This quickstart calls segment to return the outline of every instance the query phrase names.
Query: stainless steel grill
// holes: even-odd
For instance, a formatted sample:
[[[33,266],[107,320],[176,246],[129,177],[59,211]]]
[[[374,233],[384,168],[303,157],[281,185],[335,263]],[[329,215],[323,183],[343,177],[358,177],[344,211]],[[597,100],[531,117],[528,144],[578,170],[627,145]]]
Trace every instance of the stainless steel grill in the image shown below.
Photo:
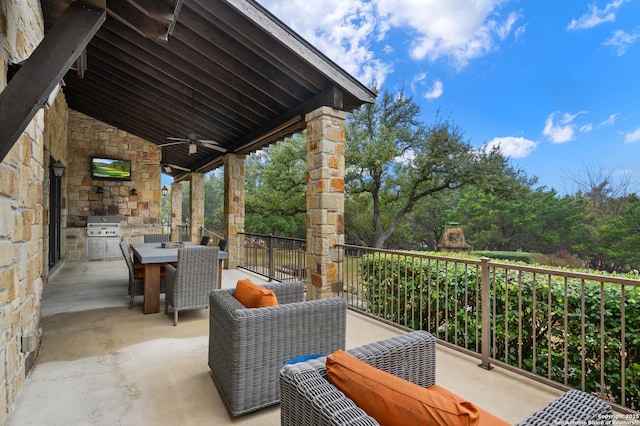
[[[122,230],[120,224],[120,220],[119,216],[89,216],[87,220],[87,237],[118,237],[122,236]]]

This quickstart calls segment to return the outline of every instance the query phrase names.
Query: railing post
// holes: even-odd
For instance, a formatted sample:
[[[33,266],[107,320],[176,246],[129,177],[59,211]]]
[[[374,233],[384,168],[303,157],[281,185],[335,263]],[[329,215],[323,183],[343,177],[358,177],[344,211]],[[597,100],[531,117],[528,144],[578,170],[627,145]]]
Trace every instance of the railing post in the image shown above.
[[[268,251],[269,271],[268,276],[270,281],[275,278],[274,256],[273,253],[273,234],[269,234],[268,239]]]
[[[299,247],[298,246],[297,253],[297,265],[296,274],[298,278],[302,279],[306,278],[305,264],[304,259],[304,251]]]
[[[481,349],[481,363],[479,366],[488,370],[493,368],[490,364],[489,360],[491,336],[490,325],[490,289],[489,258],[483,257],[481,260],[481,307],[482,311],[481,322],[481,336],[482,340]]]

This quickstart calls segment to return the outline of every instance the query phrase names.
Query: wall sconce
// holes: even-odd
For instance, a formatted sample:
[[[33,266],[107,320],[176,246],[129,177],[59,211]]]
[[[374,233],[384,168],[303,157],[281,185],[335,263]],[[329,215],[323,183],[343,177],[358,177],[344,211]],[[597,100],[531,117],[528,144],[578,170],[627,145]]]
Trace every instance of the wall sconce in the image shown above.
[[[62,177],[66,168],[65,167],[60,161],[56,161],[50,165],[53,171],[54,176],[58,177]]]
[[[167,195],[169,191],[166,185],[165,184],[161,190],[163,196],[166,196]]]
[[[98,186],[96,189],[96,193],[101,194],[105,193],[104,192],[104,188],[102,186]]]
[[[130,194],[133,195],[138,195],[138,193],[136,189],[137,188],[133,188],[130,190]]]

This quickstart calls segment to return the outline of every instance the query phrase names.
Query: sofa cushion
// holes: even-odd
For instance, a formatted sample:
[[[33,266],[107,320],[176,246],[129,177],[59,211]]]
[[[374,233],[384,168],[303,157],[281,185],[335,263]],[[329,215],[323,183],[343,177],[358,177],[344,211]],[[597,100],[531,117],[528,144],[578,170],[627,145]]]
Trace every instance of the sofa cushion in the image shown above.
[[[441,388],[424,388],[376,368],[340,350],[327,357],[327,379],[356,404],[382,425],[397,425],[400,418],[404,424],[471,425],[507,424],[498,419],[499,423],[491,423],[491,419],[480,422],[480,410],[475,405],[460,398]]]
[[[237,281],[235,292],[235,298],[243,305],[247,308],[257,308],[271,306],[277,306],[278,304],[276,296],[274,292],[257,285],[249,279],[243,279]]]
[[[474,405],[478,412],[479,418],[478,426],[509,426],[511,424],[501,419],[489,412],[480,407]],[[436,392],[445,397],[460,404],[471,404],[464,399],[450,391],[437,385],[433,385],[427,389],[432,392]]]

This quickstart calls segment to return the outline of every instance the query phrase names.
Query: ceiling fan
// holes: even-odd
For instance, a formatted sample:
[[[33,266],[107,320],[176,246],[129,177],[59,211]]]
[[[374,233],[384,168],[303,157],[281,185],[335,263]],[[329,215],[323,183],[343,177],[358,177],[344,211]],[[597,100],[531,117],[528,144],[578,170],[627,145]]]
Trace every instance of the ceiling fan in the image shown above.
[[[192,94],[192,131],[185,137],[165,137],[165,141],[172,141],[160,145],[161,147],[179,144],[188,144],[188,155],[196,154],[199,146],[224,153],[228,151],[225,148],[221,147],[218,142],[212,140],[202,139],[195,132],[195,92],[193,89]]]
[[[161,168],[163,172],[167,174],[171,173],[174,169],[181,170],[187,172],[191,172],[192,170],[188,168],[172,164],[167,163],[165,159],[166,158],[164,145],[163,147],[161,144],[162,148],[161,167]]]

